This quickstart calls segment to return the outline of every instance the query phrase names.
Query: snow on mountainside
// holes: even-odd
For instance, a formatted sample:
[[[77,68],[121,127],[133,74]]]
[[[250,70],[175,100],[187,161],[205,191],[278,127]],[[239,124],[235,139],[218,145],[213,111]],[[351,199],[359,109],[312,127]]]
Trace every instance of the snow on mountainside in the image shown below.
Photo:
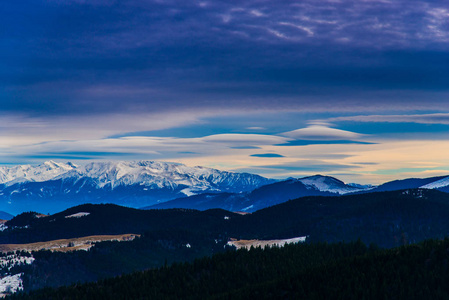
[[[361,191],[365,190],[366,188],[346,184],[343,182],[333,177],[318,175],[307,177],[296,179],[300,182],[307,186],[315,188],[323,192],[327,192],[339,194],[344,194]]]
[[[428,184],[421,186],[421,188],[430,189],[436,189],[443,188],[449,186],[449,177],[445,177],[445,178],[438,180],[434,182],[432,182]]]
[[[71,163],[57,163],[53,161],[49,161],[37,166],[25,165],[21,165],[10,167],[0,167],[0,184],[6,184],[11,185],[17,183],[30,181],[33,182],[40,182],[50,180],[57,176],[79,167]]]
[[[248,190],[273,181],[259,176],[246,173],[235,173],[202,167],[189,167],[182,164],[150,161],[128,162],[93,162],[83,166],[78,166],[71,163],[58,163],[49,161],[37,166],[26,165],[0,168],[0,184],[10,185],[23,182],[42,182],[52,180],[79,180],[83,178],[90,178],[97,184],[97,188],[102,188],[109,184],[112,189],[118,186],[138,184],[155,188],[173,188],[179,186],[187,186],[186,194],[204,191],[220,191],[224,189],[239,189]]]
[[[136,161],[132,162],[120,161],[93,162],[80,166],[69,163],[49,161],[36,166],[27,165],[8,167],[0,167],[0,209],[15,214],[32,210],[46,213],[59,211],[69,207],[85,203],[112,203],[136,208],[147,207],[176,199],[180,200],[169,205],[182,205],[181,207],[203,209],[220,207],[232,210],[245,210],[252,211],[300,197],[321,195],[328,196],[353,193],[412,188],[433,188],[449,192],[449,177],[438,177],[423,179],[407,179],[386,183],[378,187],[347,184],[333,177],[318,175],[296,179],[292,178],[284,181],[269,179],[254,174],[229,172],[203,167],[190,167],[182,164],[150,161]],[[185,199],[187,195],[194,198]]]
[[[232,189],[250,190],[259,186],[273,181],[260,176],[246,173],[237,173],[229,172],[203,167],[189,167],[182,164],[150,161],[126,162],[97,162],[91,163],[79,168],[71,170],[59,176],[54,179],[72,179],[89,178],[94,180],[100,189],[108,185],[113,189],[118,186],[141,185],[149,187],[152,189],[163,188],[169,188],[173,189],[179,186],[189,187],[182,191],[187,195],[197,192],[212,191],[220,191]]]
[[[87,203],[112,203],[132,207],[140,207],[175,199],[189,195],[194,195],[206,192],[214,193],[221,192],[228,192],[237,193],[251,191],[259,187],[277,181],[252,174],[227,172],[204,167],[189,167],[182,164],[150,161],[126,162],[94,162],[79,166],[69,163],[65,164],[50,161],[37,166],[27,166],[2,167],[0,186],[0,209],[16,214],[25,211],[33,210],[47,213],[65,209],[71,206]]]

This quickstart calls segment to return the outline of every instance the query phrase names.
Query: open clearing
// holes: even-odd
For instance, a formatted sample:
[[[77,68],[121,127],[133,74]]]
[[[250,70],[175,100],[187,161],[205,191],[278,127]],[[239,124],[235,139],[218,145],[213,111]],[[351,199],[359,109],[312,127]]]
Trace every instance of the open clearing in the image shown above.
[[[121,235],[97,235],[77,238],[65,239],[54,240],[50,241],[25,244],[0,244],[0,252],[22,251],[23,250],[28,252],[35,251],[43,250],[44,249],[54,251],[61,251],[65,252],[79,250],[87,250],[94,246],[94,243],[98,242],[111,241],[130,241],[141,235],[137,234],[123,234]]]
[[[306,240],[306,236],[302,237],[298,237],[289,239],[269,240],[232,240],[227,243],[227,244],[231,246],[235,246],[237,249],[246,248],[244,249],[249,249],[252,247],[257,248],[255,247],[260,247],[262,248],[275,246],[280,247],[284,246],[286,244],[303,242]]]

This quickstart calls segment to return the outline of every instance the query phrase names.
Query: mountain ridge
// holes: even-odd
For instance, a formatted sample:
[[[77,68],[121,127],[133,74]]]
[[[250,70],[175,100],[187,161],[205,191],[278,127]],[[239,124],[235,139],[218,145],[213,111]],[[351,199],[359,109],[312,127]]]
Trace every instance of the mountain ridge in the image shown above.
[[[288,200],[308,196],[337,196],[348,193],[351,191],[361,191],[360,189],[346,185],[341,181],[332,177],[319,175],[302,178],[292,178],[262,186],[250,192],[244,193],[222,193],[210,194],[210,193],[180,198],[151,206],[143,207],[143,209],[157,209],[180,208],[206,210],[213,208],[219,208],[232,211],[252,212],[287,201]]]
[[[233,211],[244,211],[251,212],[295,198],[307,196],[336,196],[348,194],[396,190],[411,188],[429,188],[449,192],[449,176],[443,176],[427,178],[412,178],[388,182],[378,186],[360,185],[353,183],[347,184],[340,180],[330,176],[318,175],[280,180],[266,178],[255,174],[231,172],[198,166],[193,168],[182,164],[156,161],[111,161],[91,162],[84,165],[50,161],[35,166],[23,165],[8,167],[0,167],[0,210],[16,214],[31,210],[39,210],[45,213],[59,211],[72,206],[85,203],[113,203],[130,207],[175,208],[175,207],[200,209],[221,208]],[[175,201],[165,205],[169,201]]]
[[[150,161],[119,162],[92,162],[82,166],[78,166],[71,163],[66,164],[50,161],[33,167],[29,165],[9,167],[2,167],[1,171],[2,177],[0,188],[0,209],[14,213],[32,210],[44,210],[45,213],[58,211],[81,203],[114,203],[134,207],[139,207],[178,198],[187,195],[193,195],[206,192],[240,192],[249,191],[266,184],[277,181],[253,174],[228,172],[204,167],[189,167],[182,164]]]

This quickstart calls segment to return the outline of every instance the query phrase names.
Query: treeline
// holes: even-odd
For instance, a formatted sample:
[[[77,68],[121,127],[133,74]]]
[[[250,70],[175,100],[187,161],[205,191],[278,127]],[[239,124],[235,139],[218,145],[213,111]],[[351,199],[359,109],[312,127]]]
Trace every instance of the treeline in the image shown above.
[[[418,244],[387,250],[381,250],[374,247],[367,247],[361,242],[330,244],[326,243],[290,245],[281,248],[242,250],[218,254],[212,257],[199,259],[192,263],[178,263],[171,266],[99,281],[95,283],[79,284],[57,289],[49,288],[25,294],[16,294],[8,299],[252,299],[257,298],[270,299],[449,299],[449,272],[448,267],[449,239],[444,240],[431,240]]]

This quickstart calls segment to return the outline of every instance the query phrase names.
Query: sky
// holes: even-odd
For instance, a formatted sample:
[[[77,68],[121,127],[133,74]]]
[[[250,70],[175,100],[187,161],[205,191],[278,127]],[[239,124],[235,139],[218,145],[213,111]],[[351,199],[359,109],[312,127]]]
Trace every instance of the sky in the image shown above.
[[[81,163],[100,160],[159,160],[211,167],[230,171],[254,173],[273,178],[300,177],[317,174],[334,176],[344,181],[375,184],[399,178],[449,175],[449,4],[445,1],[385,0],[223,1],[127,0],[23,0],[0,2],[0,165],[37,164],[47,160]]]

